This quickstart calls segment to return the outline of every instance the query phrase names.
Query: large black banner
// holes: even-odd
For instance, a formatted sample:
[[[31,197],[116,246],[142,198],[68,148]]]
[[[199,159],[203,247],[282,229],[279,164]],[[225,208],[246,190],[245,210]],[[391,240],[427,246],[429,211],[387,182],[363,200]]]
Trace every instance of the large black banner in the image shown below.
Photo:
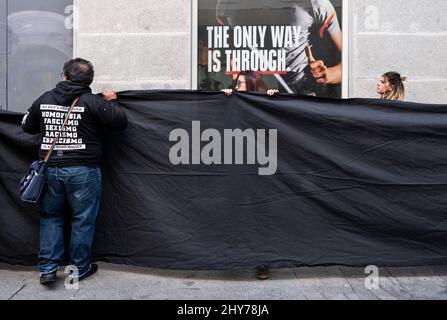
[[[102,207],[98,219],[94,250],[95,258],[110,262],[173,269],[217,269],[250,268],[265,264],[275,267],[338,265],[362,266],[372,264],[383,266],[399,266],[447,264],[447,107],[440,105],[428,105],[363,99],[337,100],[282,95],[270,98],[262,95],[234,93],[230,98],[218,93],[133,91],[120,93],[119,98],[131,124],[124,132],[108,134],[103,166],[104,184]],[[20,123],[22,115],[0,112],[0,261],[15,264],[36,263],[39,231],[37,209],[23,204],[18,199],[17,184],[36,154],[38,138],[22,133]]]

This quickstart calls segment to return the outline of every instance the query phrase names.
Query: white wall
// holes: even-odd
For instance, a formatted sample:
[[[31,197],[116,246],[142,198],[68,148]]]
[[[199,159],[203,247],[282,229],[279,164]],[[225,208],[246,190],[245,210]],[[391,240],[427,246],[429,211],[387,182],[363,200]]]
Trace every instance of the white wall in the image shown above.
[[[447,0],[353,0],[350,41],[351,46],[350,69],[350,97],[378,97],[375,93],[375,85],[379,76],[387,71],[397,71],[408,77],[407,88],[407,100],[418,102],[447,103],[447,56],[445,52],[447,48],[447,19],[445,15],[447,11]]]
[[[75,0],[75,44],[74,55],[90,60],[94,64],[96,71],[96,76],[93,88],[96,92],[106,88],[112,88],[117,90],[140,89],[184,89],[189,87],[190,51],[190,4],[188,0]]]

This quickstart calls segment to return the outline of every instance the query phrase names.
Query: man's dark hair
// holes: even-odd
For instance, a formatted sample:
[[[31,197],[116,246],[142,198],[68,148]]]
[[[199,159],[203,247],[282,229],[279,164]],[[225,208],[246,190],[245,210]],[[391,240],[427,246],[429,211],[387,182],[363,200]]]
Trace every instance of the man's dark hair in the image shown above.
[[[79,83],[89,86],[92,84],[94,76],[94,69],[92,64],[88,61],[80,58],[76,58],[66,62],[63,67],[63,71],[68,80],[72,82]]]

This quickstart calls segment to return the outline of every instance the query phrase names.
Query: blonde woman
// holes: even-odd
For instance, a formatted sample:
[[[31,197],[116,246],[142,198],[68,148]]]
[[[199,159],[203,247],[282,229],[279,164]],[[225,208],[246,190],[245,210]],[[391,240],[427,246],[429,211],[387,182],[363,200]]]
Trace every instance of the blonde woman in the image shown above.
[[[405,96],[405,87],[403,82],[407,79],[401,76],[398,72],[387,72],[382,76],[377,85],[377,92],[381,97],[381,99],[403,101]]]

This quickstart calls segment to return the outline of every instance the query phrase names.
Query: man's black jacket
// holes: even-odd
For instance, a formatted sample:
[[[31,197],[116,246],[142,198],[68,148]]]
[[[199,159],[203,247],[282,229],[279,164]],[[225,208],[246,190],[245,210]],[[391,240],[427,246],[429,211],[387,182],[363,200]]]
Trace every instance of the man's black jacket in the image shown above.
[[[25,132],[32,134],[41,134],[42,140],[40,158],[44,159],[54,140],[57,136],[71,105],[76,98],[80,98],[57,142],[56,147],[48,163],[49,167],[95,166],[99,166],[101,160],[104,129],[121,130],[125,129],[128,123],[126,115],[116,102],[110,102],[92,93],[90,87],[69,81],[59,82],[56,88],[44,94],[35,101],[23,119],[22,127]]]

